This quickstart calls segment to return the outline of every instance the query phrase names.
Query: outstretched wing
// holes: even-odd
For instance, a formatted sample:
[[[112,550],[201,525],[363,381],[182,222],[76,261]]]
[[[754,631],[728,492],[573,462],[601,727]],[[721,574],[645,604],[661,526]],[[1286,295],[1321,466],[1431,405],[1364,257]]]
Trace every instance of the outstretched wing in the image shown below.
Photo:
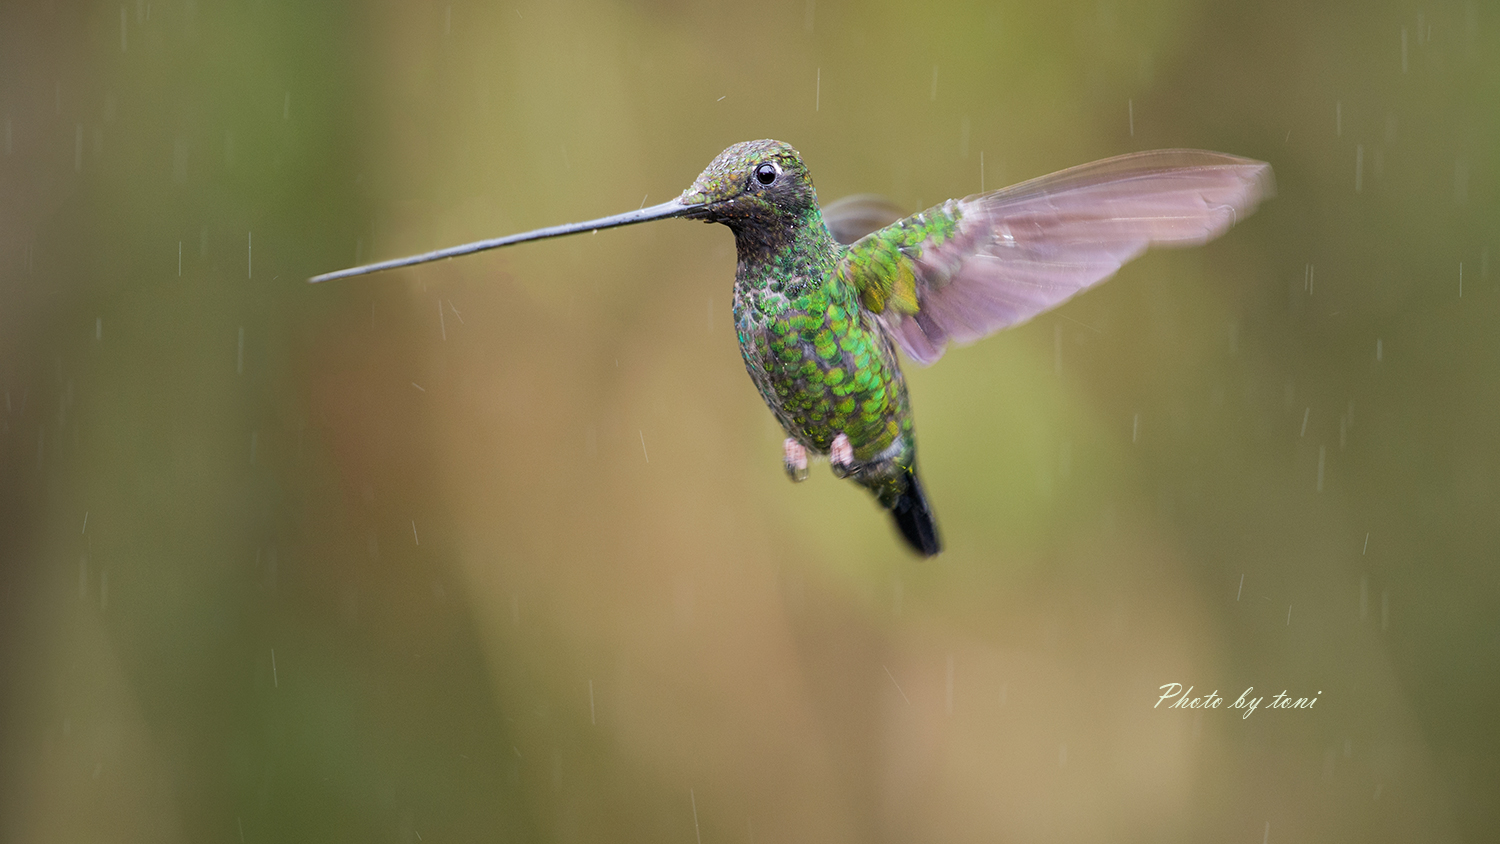
[[[820,208],[825,223],[836,242],[848,245],[873,232],[902,219],[906,212],[885,197],[872,194],[859,194],[838,199]]]
[[[1192,150],[1162,150],[1125,155],[1079,166],[1004,189],[948,202],[873,232],[854,243],[842,259],[838,272],[859,290],[864,307],[878,316],[899,346],[917,363],[936,362],[949,342],[970,342],[1024,321],[1105,280],[1151,246],[1199,245],[1221,235],[1274,192],[1270,165],[1226,154]]]

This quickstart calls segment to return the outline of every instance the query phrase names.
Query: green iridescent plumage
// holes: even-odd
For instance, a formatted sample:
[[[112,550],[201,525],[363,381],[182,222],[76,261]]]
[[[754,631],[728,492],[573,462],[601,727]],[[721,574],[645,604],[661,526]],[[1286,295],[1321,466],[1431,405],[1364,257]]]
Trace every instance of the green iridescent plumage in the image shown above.
[[[1203,243],[1221,234],[1272,191],[1269,165],[1228,155],[1192,150],[1164,150],[1120,156],[941,205],[902,220],[880,201],[860,197],[820,208],[808,171],[795,149],[776,140],[739,143],[721,153],[679,198],[660,205],[582,223],[551,227],[317,276],[320,281],[437,260],[521,242],[671,217],[685,217],[727,225],[734,233],[738,255],[733,312],[744,363],[762,397],[788,433],[784,465],[796,480],[806,476],[807,452],[827,454],[836,473],[866,486],[892,514],[904,538],[924,556],[940,551],[937,531],[917,474],[912,414],[896,349],[923,365],[937,360],[949,343],[971,341],[1025,320],[1110,277],[1124,263],[1153,245],[1182,246]]]
[[[1225,230],[1270,191],[1270,167],[1259,162],[1199,151],[1161,151],[1110,159],[965,200],[952,200],[902,220],[891,220],[858,208],[865,222],[850,234],[869,233],[847,247],[837,242],[823,216],[809,175],[796,150],[781,142],[766,140],[734,145],[721,153],[680,200],[695,218],[726,224],[735,232],[738,256],[733,306],[739,341],[749,375],[793,441],[813,453],[829,454],[836,471],[869,488],[894,515],[905,538],[923,554],[935,554],[941,546],[917,476],[912,412],[895,350],[898,346],[921,364],[933,362],[949,342],[972,340],[1028,318],[1103,280],[1148,246],[1202,243]],[[795,449],[788,444],[788,467],[796,478]]]
[[[963,212],[956,201],[896,222],[871,233],[843,256],[840,263],[840,275],[860,290],[862,303],[870,312],[881,313],[889,306],[900,313],[913,314],[919,310],[913,259],[919,257],[924,249],[938,247],[957,230]]]
[[[835,241],[823,219],[810,178],[795,150],[776,141],[761,141],[735,145],[724,152],[683,196],[683,202],[709,202],[717,211],[694,216],[729,225],[736,235],[738,257],[733,310],[741,352],[752,381],[789,436],[811,453],[828,454],[841,434],[846,437],[854,460],[844,473],[871,490],[887,509],[905,503],[920,510],[925,554],[938,550],[935,532],[915,479],[915,448],[910,405],[895,350],[865,302],[864,274],[848,265],[850,257],[898,266],[878,250],[857,252]],[[774,169],[767,184],[730,175],[751,173],[766,164]]]

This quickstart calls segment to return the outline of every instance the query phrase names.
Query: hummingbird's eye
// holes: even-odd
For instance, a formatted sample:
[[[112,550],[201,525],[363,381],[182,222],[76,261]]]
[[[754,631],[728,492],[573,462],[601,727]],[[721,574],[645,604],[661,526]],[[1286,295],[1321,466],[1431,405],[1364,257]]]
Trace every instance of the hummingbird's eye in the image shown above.
[[[759,165],[754,172],[755,178],[762,186],[768,186],[775,182],[779,172],[775,165],[768,163]]]

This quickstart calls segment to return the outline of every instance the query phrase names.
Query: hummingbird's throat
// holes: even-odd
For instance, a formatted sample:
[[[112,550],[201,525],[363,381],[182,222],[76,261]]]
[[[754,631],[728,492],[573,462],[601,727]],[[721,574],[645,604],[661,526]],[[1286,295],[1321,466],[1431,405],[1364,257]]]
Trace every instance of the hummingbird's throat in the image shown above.
[[[819,209],[815,206],[799,213],[776,208],[774,214],[758,214],[752,217],[737,217],[723,221],[735,234],[739,264],[754,263],[782,264],[795,257],[820,263],[817,259],[836,254],[838,246],[827,229]]]
[[[738,263],[737,282],[742,289],[770,294],[774,297],[793,296],[819,287],[834,274],[842,247],[834,241],[823,221],[820,213],[815,207],[800,219],[790,222],[783,220],[769,225],[731,226],[735,233]]]

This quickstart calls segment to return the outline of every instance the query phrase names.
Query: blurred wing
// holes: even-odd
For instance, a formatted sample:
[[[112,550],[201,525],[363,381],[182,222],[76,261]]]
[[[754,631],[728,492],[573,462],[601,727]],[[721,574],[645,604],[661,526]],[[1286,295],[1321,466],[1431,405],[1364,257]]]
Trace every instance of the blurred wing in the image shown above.
[[[1191,246],[1211,241],[1254,210],[1260,200],[1274,194],[1270,165],[1221,153],[1190,150],[1161,150],[1121,156],[1076,167],[997,191],[948,202],[874,232],[850,246],[842,260],[839,272],[860,291],[863,305],[882,321],[897,344],[914,360],[925,365],[938,360],[948,342],[970,342],[1026,320],[1109,278],[1124,264],[1152,246]]]
[[[871,194],[860,194],[839,199],[822,208],[823,219],[836,242],[848,245],[873,232],[899,220],[906,215],[902,209],[883,197]]]

